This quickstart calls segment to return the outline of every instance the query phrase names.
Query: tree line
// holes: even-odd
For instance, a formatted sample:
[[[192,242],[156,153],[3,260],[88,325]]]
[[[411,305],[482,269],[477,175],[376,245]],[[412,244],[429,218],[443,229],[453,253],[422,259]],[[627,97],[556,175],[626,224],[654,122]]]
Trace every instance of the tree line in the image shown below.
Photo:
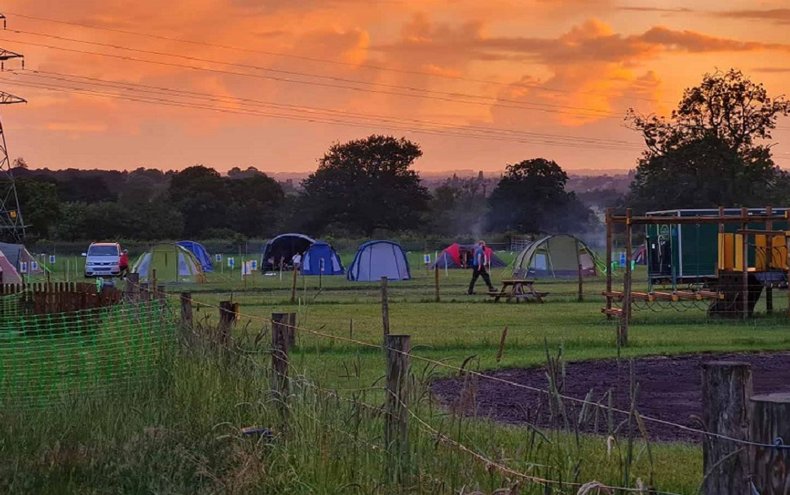
[[[19,200],[31,238],[68,241],[118,238],[144,240],[198,238],[268,237],[282,231],[302,231],[317,236],[349,237],[408,232],[450,236],[469,236],[491,231],[533,232],[584,228],[594,220],[593,213],[564,188],[569,177],[555,162],[537,158],[510,165],[491,195],[484,190],[482,179],[450,177],[432,192],[425,188],[413,166],[422,153],[418,144],[390,136],[373,135],[366,138],[335,145],[320,159],[317,170],[302,181],[300,189],[286,193],[282,184],[254,168],[234,169],[224,176],[212,168],[200,165],[169,172],[141,168],[130,172],[32,170],[17,161],[14,171]]]
[[[269,237],[282,231],[301,231],[316,236],[355,237],[408,232],[447,236],[476,236],[488,232],[506,233],[578,232],[594,228],[598,221],[592,210],[567,187],[568,175],[556,162],[545,158],[531,158],[509,164],[491,192],[481,178],[450,178],[429,192],[413,167],[423,154],[418,143],[391,136],[375,135],[334,145],[318,161],[318,168],[295,189],[284,185],[254,168],[233,168],[226,176],[203,164],[172,172],[141,168],[131,171],[30,170],[22,159],[16,160],[13,168],[20,204],[33,239],[79,240],[119,238],[145,240],[191,238]],[[640,212],[665,209],[731,206],[785,205],[790,197],[790,175],[773,162],[770,139],[779,117],[789,115],[790,105],[783,97],[770,98],[762,85],[753,82],[736,70],[706,74],[700,85],[686,90],[679,104],[669,118],[640,114],[632,109],[625,119],[644,139],[647,148],[639,160],[627,195],[602,194],[606,206],[629,206]]]

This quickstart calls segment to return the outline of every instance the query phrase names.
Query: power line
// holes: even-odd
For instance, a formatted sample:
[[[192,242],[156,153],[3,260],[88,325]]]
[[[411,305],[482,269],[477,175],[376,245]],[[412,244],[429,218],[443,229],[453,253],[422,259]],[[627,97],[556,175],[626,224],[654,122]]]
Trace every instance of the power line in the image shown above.
[[[614,146],[641,148],[637,143],[615,139],[593,138],[533,132],[502,128],[468,125],[458,126],[439,122],[379,115],[280,103],[253,99],[182,90],[168,87],[109,80],[85,76],[46,71],[28,70],[11,73],[70,83],[86,84],[106,88],[188,98],[200,98],[221,103],[249,105],[255,107],[272,107],[277,109],[333,115],[338,115],[359,119],[372,119],[389,123],[441,127],[453,130],[474,131],[489,134],[501,134],[505,136],[521,136],[531,138],[538,138],[587,144],[610,144]]]
[[[116,99],[190,109],[207,110],[231,114],[274,118],[306,122],[338,125],[368,129],[374,128],[380,123],[335,119],[323,116],[311,117],[306,117],[298,115],[237,109],[219,106],[203,105],[192,102],[185,102],[164,98],[137,96],[129,96],[72,86],[68,86],[35,82],[22,82],[0,77],[0,81],[22,86],[66,93],[76,93],[90,96]],[[465,132],[461,129],[453,131],[404,126],[393,124],[388,124],[383,127],[394,130],[416,133],[494,141],[498,141],[527,144],[535,144],[582,149],[594,148],[619,151],[623,150],[624,146],[616,146],[603,143],[574,143],[553,141],[549,139],[530,139],[492,135],[487,135],[471,132]]]
[[[397,96],[430,95],[436,97],[453,98],[449,101],[471,104],[481,104],[487,106],[504,106],[529,110],[566,114],[582,117],[606,119],[613,118],[623,118],[620,114],[606,110],[602,110],[585,107],[536,102],[524,102],[517,100],[459,92],[441,91],[415,87],[367,81],[336,76],[331,76],[279,69],[251,64],[236,63],[159,51],[134,48],[116,44],[82,40],[56,35],[15,30],[7,30],[13,33],[40,37],[125,51],[180,59],[192,62],[199,62],[271,73],[289,77],[309,78],[334,82],[331,87],[345,89],[366,90],[356,87],[350,88],[344,85],[359,85],[371,88],[382,88],[392,91],[385,93]],[[288,79],[275,78],[283,82],[304,83],[308,81]],[[101,53],[87,52],[96,55],[108,55]],[[394,91],[404,91],[408,93],[398,93]],[[503,102],[508,105],[502,105],[498,102]],[[467,100],[459,101],[459,97]]]
[[[6,13],[22,18],[40,21],[81,27],[91,29],[162,40],[250,53],[256,53],[321,63],[394,72],[485,84],[492,84],[511,87],[520,87],[549,92],[574,95],[583,94],[602,96],[610,96],[603,93],[591,91],[574,91],[521,82],[510,83],[487,79],[480,79],[421,71],[366,64],[361,64],[303,56],[278,52],[199,41],[107,27],[11,12]],[[592,112],[588,114],[569,114],[578,116],[595,117],[605,119],[622,117],[614,112],[584,107],[533,102],[529,105]],[[141,51],[111,44],[106,44],[40,33],[10,30],[17,33],[40,36],[119,49]],[[465,95],[461,93],[458,95],[474,98],[487,98],[496,101],[512,102],[525,105],[519,101],[476,95]],[[385,85],[355,80],[360,84],[372,84],[419,91],[430,91],[411,87],[392,85]],[[650,102],[661,101],[674,104],[676,102],[632,95],[633,99],[642,100]],[[342,80],[342,78],[312,74],[302,74],[307,77],[323,78]],[[457,93],[432,91],[438,94],[454,95]],[[777,130],[790,130],[790,127],[776,126]],[[183,57],[179,55],[161,53],[165,56]],[[526,109],[542,111],[541,109],[526,106]],[[275,69],[259,67],[260,70],[277,70]],[[208,61],[213,63],[228,64],[220,61]],[[297,71],[290,74],[299,74]]]
[[[625,141],[536,133],[507,129],[479,127],[455,127],[449,124],[393,117],[380,116],[318,108],[267,102],[252,99],[221,96],[157,86],[142,85],[73,75],[62,75],[67,77],[58,77],[38,74],[38,77],[71,84],[86,84],[68,77],[83,78],[92,81],[88,86],[96,86],[105,91],[77,86],[61,85],[36,81],[19,81],[5,78],[0,80],[23,86],[67,93],[71,92],[90,96],[117,99],[191,109],[207,110],[231,114],[254,116],[347,126],[368,129],[383,126],[389,129],[416,133],[483,140],[545,145],[579,149],[599,149],[621,151],[631,150],[638,151],[643,149],[639,144]],[[174,100],[172,98],[186,98],[191,101],[198,97],[221,103],[235,105],[231,107],[204,104],[199,102]],[[127,96],[107,91],[107,89],[148,93],[158,96],[164,95],[169,98],[152,97],[148,95]],[[250,110],[247,106],[270,106],[284,113],[263,112],[258,110]],[[42,72],[46,74],[61,74],[26,70],[23,74]],[[775,160],[788,160],[787,156],[774,156]],[[319,115],[306,117],[303,112]],[[338,114],[346,119],[336,118]],[[16,75],[21,73],[11,72]]]
[[[512,87],[519,87],[560,94],[585,94],[601,96],[607,96],[602,93],[590,91],[574,91],[521,82],[510,83],[489,79],[472,78],[461,76],[406,69],[395,68],[372,64],[360,64],[285,53],[272,51],[179,38],[95,25],[71,21],[67,21],[6,11],[7,14],[31,20],[74,26],[90,29],[161,40],[201,46],[211,47],[234,51],[297,59],[311,62],[398,73],[483,84],[489,84]],[[632,99],[654,102],[653,98],[632,95]]]

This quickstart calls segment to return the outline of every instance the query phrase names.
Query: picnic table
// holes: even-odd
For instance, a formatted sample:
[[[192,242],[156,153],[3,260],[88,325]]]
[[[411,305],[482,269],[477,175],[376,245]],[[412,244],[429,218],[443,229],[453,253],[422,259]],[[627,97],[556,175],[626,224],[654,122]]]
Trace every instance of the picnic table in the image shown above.
[[[536,302],[543,303],[545,298],[549,292],[539,292],[535,290],[534,284],[535,280],[521,279],[507,279],[502,281],[502,288],[497,292],[490,292],[489,295],[494,298],[494,302],[498,302],[501,298],[505,298],[506,302],[510,302],[513,298],[517,303],[522,301],[529,302]]]

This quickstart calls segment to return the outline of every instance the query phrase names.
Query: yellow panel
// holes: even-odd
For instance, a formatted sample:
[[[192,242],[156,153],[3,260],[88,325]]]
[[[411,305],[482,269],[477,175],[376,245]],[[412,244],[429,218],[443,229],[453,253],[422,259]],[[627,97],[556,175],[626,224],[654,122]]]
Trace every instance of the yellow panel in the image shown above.
[[[737,268],[735,262],[735,251],[736,247],[735,238],[735,234],[731,233],[718,233],[718,240],[719,247],[718,252],[718,264],[719,270],[731,271]]]
[[[742,271],[744,264],[743,235],[742,234],[734,234],[734,258],[733,269],[736,271]]]
[[[763,234],[755,234],[755,267],[757,271],[766,271],[768,267],[767,266],[767,254],[768,250],[767,245],[767,236]]]
[[[772,255],[772,260],[771,264],[773,269],[787,270],[788,266],[788,249],[787,245],[788,239],[786,234],[782,236],[774,236],[772,242],[773,246]]]

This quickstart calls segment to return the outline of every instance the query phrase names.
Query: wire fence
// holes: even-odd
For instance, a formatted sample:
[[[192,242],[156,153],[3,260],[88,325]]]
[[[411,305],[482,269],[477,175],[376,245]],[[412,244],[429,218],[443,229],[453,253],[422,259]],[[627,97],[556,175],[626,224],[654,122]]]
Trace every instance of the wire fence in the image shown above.
[[[108,394],[154,379],[164,367],[175,342],[175,322],[169,309],[157,302],[144,302],[53,314],[27,315],[19,311],[18,299],[23,295],[13,295],[0,298],[0,397],[3,407],[42,407],[59,400],[89,395]]]

